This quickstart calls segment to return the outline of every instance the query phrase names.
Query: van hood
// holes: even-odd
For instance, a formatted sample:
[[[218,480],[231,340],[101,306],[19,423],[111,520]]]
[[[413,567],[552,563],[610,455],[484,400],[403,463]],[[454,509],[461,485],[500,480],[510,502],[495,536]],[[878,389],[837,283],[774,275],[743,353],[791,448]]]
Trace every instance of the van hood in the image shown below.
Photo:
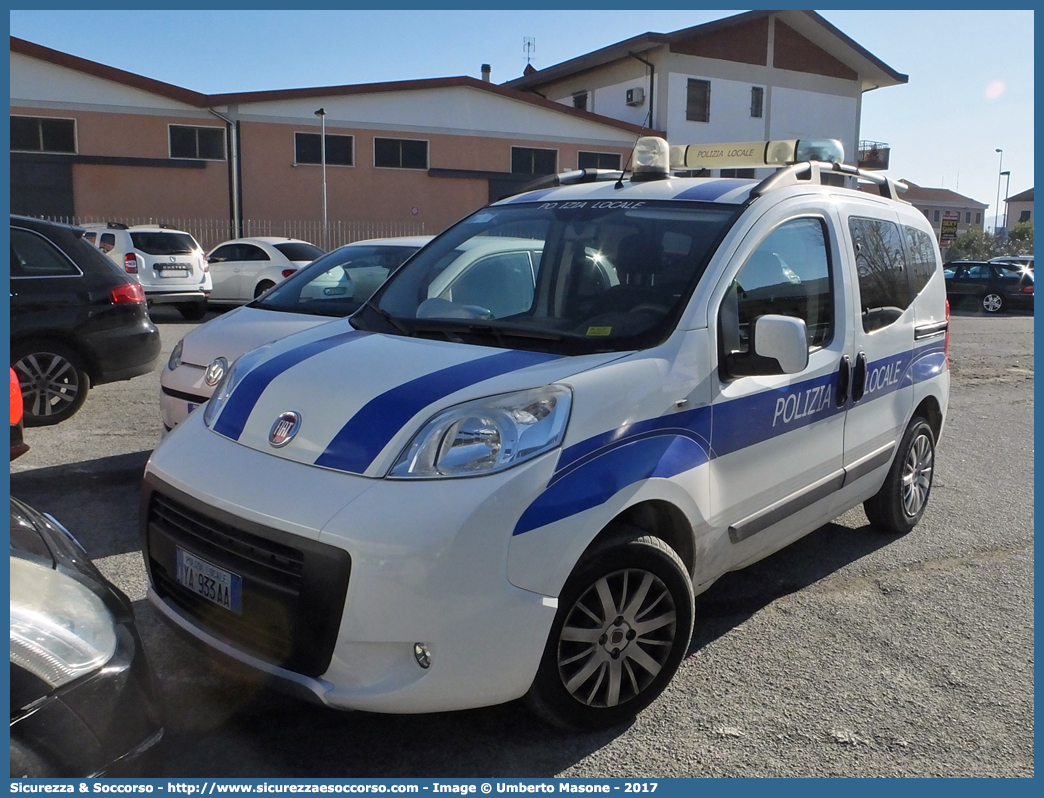
[[[544,386],[627,355],[621,352],[570,356],[489,347],[360,331],[341,319],[272,344],[245,375],[236,374],[237,383],[213,424],[213,431],[256,450],[301,463],[370,477],[383,477],[407,443],[434,414],[460,403],[488,396]],[[288,441],[276,429],[280,421],[296,428]]]
[[[330,317],[259,309],[247,306],[242,306],[219,316],[198,327],[184,337],[182,362],[205,368],[218,357],[225,357],[230,364],[243,353],[268,343],[311,328],[333,321]]]

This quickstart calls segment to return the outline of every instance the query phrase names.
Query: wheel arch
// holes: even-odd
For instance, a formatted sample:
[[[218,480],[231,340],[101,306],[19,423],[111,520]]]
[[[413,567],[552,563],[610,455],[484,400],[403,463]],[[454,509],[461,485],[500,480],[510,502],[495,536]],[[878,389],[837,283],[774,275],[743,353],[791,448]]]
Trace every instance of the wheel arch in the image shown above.
[[[93,354],[78,341],[76,337],[59,331],[47,331],[11,337],[10,349],[12,356],[15,349],[28,345],[36,347],[49,343],[56,344],[69,349],[80,355],[83,360],[84,366],[92,385],[96,382],[100,369],[97,361]]]
[[[943,423],[943,414],[938,399],[933,395],[927,395],[919,404],[913,413],[913,417],[922,417],[928,422],[937,443],[941,434]]]
[[[612,546],[631,535],[636,528],[662,540],[679,556],[691,578],[695,569],[695,545],[693,528],[683,511],[672,503],[661,499],[650,499],[639,502],[624,509],[598,533],[588,546],[581,558],[586,558],[595,552]]]

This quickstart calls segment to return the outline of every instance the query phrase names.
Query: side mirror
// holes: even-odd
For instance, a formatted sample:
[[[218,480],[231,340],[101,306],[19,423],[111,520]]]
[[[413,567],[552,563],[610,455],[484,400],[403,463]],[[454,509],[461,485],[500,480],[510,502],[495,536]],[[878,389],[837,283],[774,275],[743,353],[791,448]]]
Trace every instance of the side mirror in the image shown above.
[[[799,318],[780,315],[766,315],[756,318],[751,329],[748,353],[732,353],[725,356],[725,372],[730,377],[757,376],[787,374],[796,374],[804,371],[808,363],[807,331],[805,322]]]
[[[776,361],[780,370],[776,373],[795,374],[804,371],[808,364],[808,349],[806,324],[802,319],[779,315],[765,315],[756,319],[752,347],[758,357]]]

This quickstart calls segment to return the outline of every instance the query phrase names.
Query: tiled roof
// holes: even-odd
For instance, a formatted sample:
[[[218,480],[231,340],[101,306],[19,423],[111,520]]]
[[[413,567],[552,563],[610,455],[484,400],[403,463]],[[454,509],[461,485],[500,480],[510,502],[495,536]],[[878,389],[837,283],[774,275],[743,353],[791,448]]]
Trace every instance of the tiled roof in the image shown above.
[[[989,205],[944,188],[938,188],[922,187],[911,181],[905,179],[901,181],[908,186],[907,191],[900,193],[900,198],[915,204],[919,202],[926,204],[946,204],[959,205],[963,207],[979,207],[985,209]],[[860,184],[860,190],[875,194],[879,193],[878,187],[866,184]]]

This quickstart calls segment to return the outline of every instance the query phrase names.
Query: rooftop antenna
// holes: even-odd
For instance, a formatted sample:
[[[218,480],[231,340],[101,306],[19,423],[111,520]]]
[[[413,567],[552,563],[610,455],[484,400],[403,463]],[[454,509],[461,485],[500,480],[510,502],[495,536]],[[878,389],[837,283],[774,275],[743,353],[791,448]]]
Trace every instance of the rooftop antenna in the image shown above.
[[[523,49],[526,54],[527,62],[527,66],[530,64],[532,56],[536,48],[535,37],[527,36],[523,38]]]

